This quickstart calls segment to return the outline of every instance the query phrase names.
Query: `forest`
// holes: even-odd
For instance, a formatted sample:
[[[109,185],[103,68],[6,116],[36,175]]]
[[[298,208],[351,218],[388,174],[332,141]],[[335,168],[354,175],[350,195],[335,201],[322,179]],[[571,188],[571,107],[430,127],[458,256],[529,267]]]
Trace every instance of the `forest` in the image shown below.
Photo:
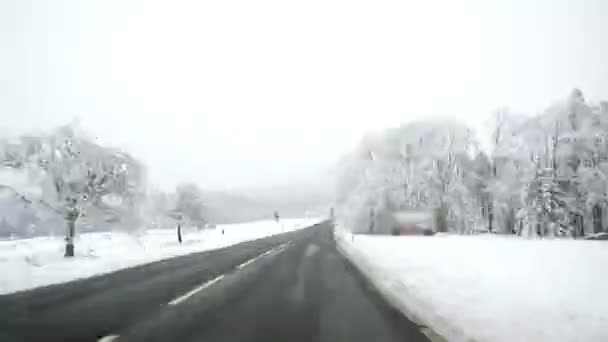
[[[482,144],[478,132],[455,120],[409,122],[395,128],[365,136],[356,148],[340,160],[337,188],[338,207],[354,231],[364,231],[368,228],[360,222],[370,207],[379,212],[386,210],[428,209],[433,211],[438,231],[466,234],[478,232],[488,232],[526,236],[554,236],[575,238],[605,231],[607,215],[608,129],[608,102],[593,103],[586,100],[581,90],[573,89],[571,93],[536,115],[518,114],[507,108],[503,108],[493,113],[483,133],[489,137],[490,144]]]

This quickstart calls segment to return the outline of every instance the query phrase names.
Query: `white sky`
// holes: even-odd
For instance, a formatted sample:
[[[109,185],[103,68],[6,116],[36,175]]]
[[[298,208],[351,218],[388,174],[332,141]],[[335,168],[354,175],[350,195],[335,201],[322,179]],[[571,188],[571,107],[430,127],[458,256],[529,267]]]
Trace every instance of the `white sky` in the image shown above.
[[[103,141],[127,149],[148,163],[153,181],[167,187],[180,180],[194,180],[206,187],[218,187],[274,183],[311,175],[328,166],[366,130],[397,125],[402,121],[450,114],[476,126],[494,109],[505,104],[523,111],[534,111],[567,94],[572,87],[580,87],[588,98],[608,99],[608,1],[392,1],[318,0],[129,1],[50,1],[0,0],[0,133],[15,133],[65,123],[75,116]]]

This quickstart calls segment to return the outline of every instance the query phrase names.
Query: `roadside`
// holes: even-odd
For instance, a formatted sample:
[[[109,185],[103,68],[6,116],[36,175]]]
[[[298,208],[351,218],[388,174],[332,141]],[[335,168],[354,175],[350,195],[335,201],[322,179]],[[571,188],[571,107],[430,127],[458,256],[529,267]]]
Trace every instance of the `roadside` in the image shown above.
[[[425,324],[439,335],[450,341],[591,341],[608,340],[608,331],[605,327],[608,317],[605,309],[608,305],[608,274],[603,271],[608,261],[608,252],[604,241],[528,240],[487,236],[385,236],[353,235],[338,227],[335,234],[339,248],[374,284],[387,299],[418,324]]]
[[[333,342],[338,341],[369,342],[428,341],[418,326],[391,308],[369,285],[344,257],[336,250],[330,227],[326,223],[297,231],[242,243],[231,247],[185,256],[132,268],[106,275],[0,297],[0,341],[98,341],[119,340],[148,342],[174,340],[185,341],[303,341]]]
[[[310,226],[322,220],[309,218],[307,219],[284,219],[279,223],[272,221],[261,221],[230,225],[221,225],[211,229],[184,231],[182,244],[178,243],[174,229],[163,229],[149,230],[143,235],[132,235],[122,232],[87,233],[80,235],[76,241],[76,256],[72,258],[63,258],[64,240],[60,237],[42,237],[27,239],[0,241],[0,267],[7,276],[0,278],[0,294],[5,294],[89,277],[173,257],[230,246],[245,241],[253,240]]]

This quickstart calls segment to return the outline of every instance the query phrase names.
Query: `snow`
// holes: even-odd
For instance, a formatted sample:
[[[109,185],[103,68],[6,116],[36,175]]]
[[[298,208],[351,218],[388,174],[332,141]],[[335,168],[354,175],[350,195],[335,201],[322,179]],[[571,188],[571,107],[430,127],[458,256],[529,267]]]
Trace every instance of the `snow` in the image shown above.
[[[608,341],[608,243],[600,241],[523,239],[489,235],[479,236],[456,236],[444,234],[436,236],[389,236],[353,235],[338,227],[335,234],[339,247],[359,268],[371,278],[375,285],[391,302],[414,320],[427,325],[450,341],[476,340],[482,341]]]
[[[178,243],[175,229],[156,229],[137,236],[121,232],[109,232],[87,233],[79,235],[75,241],[76,253],[75,258],[63,258],[64,243],[63,237],[40,237],[28,239],[0,241],[0,294],[8,293],[92,276],[176,256],[225,247],[242,242],[307,227],[321,221],[321,219],[306,218],[304,219],[282,219],[279,225],[273,221],[261,221],[229,225],[219,225],[215,228],[198,231],[194,229],[183,229],[183,244]]]

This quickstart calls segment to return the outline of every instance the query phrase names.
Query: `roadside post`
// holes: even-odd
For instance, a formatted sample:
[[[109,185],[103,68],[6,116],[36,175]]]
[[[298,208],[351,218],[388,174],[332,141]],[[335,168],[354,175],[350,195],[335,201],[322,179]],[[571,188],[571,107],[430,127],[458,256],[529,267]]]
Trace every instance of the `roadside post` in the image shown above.
[[[375,227],[375,211],[374,207],[370,207],[369,214],[369,233],[374,233]]]

